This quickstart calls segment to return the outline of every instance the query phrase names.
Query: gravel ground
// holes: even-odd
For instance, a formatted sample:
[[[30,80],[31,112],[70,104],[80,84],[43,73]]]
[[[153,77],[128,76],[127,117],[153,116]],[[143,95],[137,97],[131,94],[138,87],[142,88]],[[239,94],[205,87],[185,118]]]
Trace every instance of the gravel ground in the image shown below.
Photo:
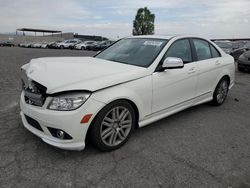
[[[215,107],[205,104],[194,107],[135,131],[128,143],[118,150],[107,153],[100,152],[89,144],[84,151],[76,152],[60,150],[46,144],[23,127],[19,115],[20,110],[18,103],[20,92],[20,66],[26,63],[32,58],[48,56],[80,56],[93,55],[92,52],[65,50],[31,49],[1,47],[0,52],[0,135],[0,187],[99,187],[198,187],[250,187],[250,82],[250,74],[236,72],[236,84],[230,92],[225,104],[219,107]]]

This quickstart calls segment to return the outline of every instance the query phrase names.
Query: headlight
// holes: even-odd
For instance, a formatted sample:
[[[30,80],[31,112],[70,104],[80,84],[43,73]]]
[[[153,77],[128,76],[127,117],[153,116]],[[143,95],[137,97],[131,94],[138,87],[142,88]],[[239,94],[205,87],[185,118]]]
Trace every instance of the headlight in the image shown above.
[[[74,110],[78,108],[83,104],[84,104],[91,94],[90,92],[67,92],[67,93],[56,96],[54,96],[48,106],[48,109],[52,110],[65,111],[69,111]]]

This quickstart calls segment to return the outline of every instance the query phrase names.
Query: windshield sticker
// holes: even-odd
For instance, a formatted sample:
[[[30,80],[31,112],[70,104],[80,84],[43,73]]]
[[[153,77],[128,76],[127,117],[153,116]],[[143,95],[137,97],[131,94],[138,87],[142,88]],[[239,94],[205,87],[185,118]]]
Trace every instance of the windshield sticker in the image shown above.
[[[142,44],[145,45],[157,46],[161,46],[162,42],[154,41],[146,41]]]

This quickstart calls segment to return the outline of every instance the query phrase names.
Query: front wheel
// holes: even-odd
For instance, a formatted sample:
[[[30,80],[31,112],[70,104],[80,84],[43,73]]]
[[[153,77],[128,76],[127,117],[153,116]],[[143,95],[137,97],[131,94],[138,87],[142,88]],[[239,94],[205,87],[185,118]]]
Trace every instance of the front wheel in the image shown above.
[[[119,100],[120,101],[115,101],[111,103],[106,106],[100,111],[91,125],[91,138],[94,145],[99,149],[103,151],[109,151],[114,150],[119,148],[126,143],[132,132],[135,126],[136,120],[135,112],[133,108],[127,101]]]
[[[228,92],[229,87],[229,83],[227,79],[223,78],[223,80],[222,78],[216,87],[215,91],[214,91],[212,103],[213,105],[218,106],[222,104],[223,104],[226,99]]]

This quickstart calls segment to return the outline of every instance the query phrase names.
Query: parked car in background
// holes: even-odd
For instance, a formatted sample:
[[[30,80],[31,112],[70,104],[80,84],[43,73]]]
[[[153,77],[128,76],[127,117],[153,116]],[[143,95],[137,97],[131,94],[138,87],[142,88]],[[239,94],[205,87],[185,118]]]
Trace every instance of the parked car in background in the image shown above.
[[[246,41],[240,41],[242,40],[238,41],[234,41],[233,44],[233,50],[240,49],[238,48],[243,48],[246,43]]]
[[[239,56],[238,63],[238,70],[242,72],[246,70],[249,71],[250,71],[250,50],[247,51],[243,53],[243,54]]]
[[[24,43],[20,43],[18,46],[27,48],[28,47],[32,44],[29,42],[22,42]]]
[[[101,41],[96,41],[91,44],[86,45],[86,50],[93,50],[94,46],[98,45]]]
[[[233,45],[234,44],[230,41],[215,41],[215,42],[225,53],[230,54],[234,48]]]
[[[63,41],[55,41],[57,42],[52,42],[48,43],[47,47],[48,45],[48,48],[53,49],[57,49],[58,48],[58,44],[62,42]]]
[[[248,42],[243,46],[246,48],[250,49],[250,42]]]
[[[44,42],[41,44],[41,48],[45,48],[43,49],[48,48],[48,43]]]
[[[81,42],[81,40],[77,39],[73,39],[71,40],[67,40],[57,44],[57,47],[61,49],[69,48],[71,46],[77,44]]]
[[[110,46],[94,57],[72,57],[44,58],[32,59],[30,63],[22,66],[23,89],[20,100],[21,118],[25,128],[41,138],[45,142],[59,148],[74,150],[84,150],[87,134],[96,147],[104,151],[108,151],[117,149],[126,143],[134,129],[144,126],[185,109],[208,101],[217,106],[223,104],[226,99],[229,89],[234,85],[235,75],[234,59],[209,40],[187,36],[153,36],[136,36],[123,39]]]
[[[24,47],[29,48],[31,48],[33,46],[34,42],[28,42],[26,43],[25,43]]]
[[[18,46],[20,47],[24,47],[25,45],[25,43],[19,43]]]
[[[234,57],[235,62],[237,62],[239,57],[241,56],[239,55],[241,55],[245,52],[249,50],[250,49],[246,47],[242,47],[231,51],[230,54],[230,55]]]
[[[70,45],[69,48],[69,49],[73,49],[71,50],[75,49],[75,46],[83,42],[80,40],[74,44]]]
[[[42,44],[41,42],[37,42],[30,45],[32,46],[30,47],[35,48],[41,48]]]
[[[90,45],[96,42],[94,41],[83,41],[85,42],[81,42],[80,44],[75,45],[75,49],[80,50],[86,50],[88,45]]]
[[[12,42],[8,41],[6,42],[0,42],[0,46],[5,47],[14,47],[16,45]]]
[[[93,44],[92,50],[97,51],[98,51],[102,50],[106,48],[112,44],[112,41],[106,40],[108,41],[103,41],[98,43],[94,45]]]

